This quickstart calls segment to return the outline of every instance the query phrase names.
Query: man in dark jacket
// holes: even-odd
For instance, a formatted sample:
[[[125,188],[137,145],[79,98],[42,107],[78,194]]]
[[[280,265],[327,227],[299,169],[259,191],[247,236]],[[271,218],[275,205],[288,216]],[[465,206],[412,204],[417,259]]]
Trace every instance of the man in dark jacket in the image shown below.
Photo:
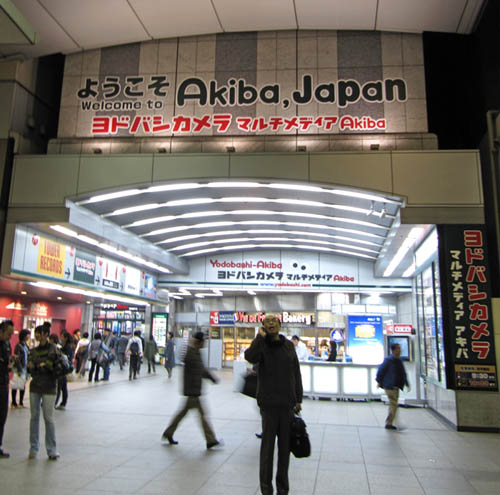
[[[55,425],[53,417],[56,395],[56,387],[57,379],[54,371],[55,365],[59,358],[59,351],[48,339],[50,331],[50,326],[42,325],[35,328],[35,338],[40,344],[31,350],[28,359],[28,372],[33,376],[30,385],[30,409],[31,413],[30,428],[30,445],[29,458],[34,460],[40,448],[39,439],[40,410],[42,408],[45,425],[45,437],[47,454],[50,460],[56,460],[60,457],[56,449],[56,440]]]
[[[380,366],[377,372],[376,379],[378,386],[384,389],[389,401],[389,411],[385,421],[385,428],[391,430],[395,430],[398,428],[393,425],[397,411],[399,395],[399,389],[403,390],[405,384],[410,391],[410,388],[404,366],[400,358],[401,352],[401,348],[399,344],[390,345],[392,354],[386,358]]]
[[[263,326],[249,348],[245,352],[245,359],[253,364],[258,364],[257,402],[260,408],[262,420],[262,440],[260,454],[260,487],[263,495],[273,495],[272,481],[273,469],[273,460],[275,440],[278,436],[278,462],[276,478],[277,494],[289,494],[288,472],[290,453],[290,429],[294,411],[300,411],[303,393],[302,383],[299,363],[293,343],[280,334],[280,321],[276,316],[268,315],[264,319]]]
[[[128,345],[128,341],[129,341],[128,337],[123,334],[121,334],[121,335],[116,343],[116,348],[115,346],[118,361],[120,368],[120,370],[123,370],[126,358],[126,350]]]
[[[178,413],[164,432],[161,440],[167,441],[171,444],[179,444],[172,438],[180,422],[190,409],[194,408],[198,410],[206,440],[208,450],[220,444],[215,435],[212,428],[206,419],[205,414],[200,398],[202,387],[202,378],[209,378],[214,384],[218,381],[205,367],[202,361],[200,351],[204,344],[204,334],[198,331],[193,337],[187,349],[184,361],[184,388],[183,393],[187,398],[183,408]]]
[[[8,412],[9,394],[9,373],[11,370],[11,356],[10,339],[14,331],[14,326],[12,320],[7,320],[0,323],[0,458],[8,458],[9,454],[2,449],[3,434]]]

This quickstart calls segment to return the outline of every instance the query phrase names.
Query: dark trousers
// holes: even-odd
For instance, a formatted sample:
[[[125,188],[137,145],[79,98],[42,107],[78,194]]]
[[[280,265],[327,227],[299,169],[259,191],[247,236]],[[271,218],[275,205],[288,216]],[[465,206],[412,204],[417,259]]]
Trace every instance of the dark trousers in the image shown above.
[[[132,379],[132,376],[135,380],[138,370],[139,357],[140,356],[131,354],[130,356],[129,375],[129,379]]]
[[[151,373],[151,368],[152,368],[154,373],[156,372],[155,367],[155,363],[154,358],[152,359],[148,359],[148,373]]]
[[[60,377],[57,382],[57,392],[56,399],[55,403],[58,404],[60,396],[62,395],[62,400],[61,405],[65,406],[67,403],[68,395],[67,380],[67,376],[65,375],[61,377]]]
[[[125,353],[123,352],[118,352],[117,355],[118,360],[120,368],[120,370],[123,370],[124,365],[125,361]]]
[[[260,453],[260,484],[262,495],[273,495],[272,479],[273,475],[273,461],[276,436],[278,439],[278,459],[276,479],[277,494],[288,494],[289,490],[288,471],[290,455],[290,433],[292,414],[292,410],[287,407],[274,407],[270,408],[261,408],[262,428],[262,437]]]
[[[89,373],[89,380],[87,381],[91,382],[95,369],[95,381],[99,381],[99,373],[100,367],[97,362],[97,357],[93,359],[91,359],[91,367]]]
[[[2,445],[3,435],[4,431],[4,427],[7,419],[9,399],[9,390],[8,385],[0,385],[0,448]]]
[[[16,398],[17,394],[17,390],[16,389],[12,389],[11,392],[11,402],[13,406],[16,406],[17,404]],[[19,405],[23,406],[23,402],[25,393],[25,389],[21,389],[20,391],[19,389]]]

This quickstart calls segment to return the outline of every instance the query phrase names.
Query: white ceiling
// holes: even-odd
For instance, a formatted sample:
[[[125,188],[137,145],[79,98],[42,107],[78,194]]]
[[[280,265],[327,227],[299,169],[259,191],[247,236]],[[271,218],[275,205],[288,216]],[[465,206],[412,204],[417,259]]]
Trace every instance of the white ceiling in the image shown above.
[[[19,43],[20,37],[7,27],[0,29],[0,57],[36,57],[60,52],[65,53],[146,40],[213,33],[245,31],[311,29],[334,29],[345,30],[354,29],[416,32],[431,31],[467,34],[471,32],[485,0],[272,0],[149,0],[10,0],[37,34],[38,42],[33,45]],[[7,0],[0,0],[0,14],[6,10]]]

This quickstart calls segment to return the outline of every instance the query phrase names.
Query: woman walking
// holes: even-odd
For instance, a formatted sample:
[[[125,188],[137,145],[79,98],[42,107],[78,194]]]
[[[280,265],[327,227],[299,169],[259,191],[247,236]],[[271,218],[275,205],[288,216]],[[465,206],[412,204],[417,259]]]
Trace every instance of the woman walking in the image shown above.
[[[28,375],[27,374],[27,368],[29,348],[28,349],[27,341],[30,336],[30,330],[23,329],[19,334],[19,339],[14,350],[14,375],[11,384],[11,397],[12,399],[11,408],[23,408],[25,407],[23,403],[25,392],[25,387]],[[19,389],[19,403],[17,403],[17,392]]]
[[[175,366],[175,351],[174,336],[173,332],[168,332],[168,336],[165,349],[165,367],[167,371],[169,379],[172,377],[172,370]]]

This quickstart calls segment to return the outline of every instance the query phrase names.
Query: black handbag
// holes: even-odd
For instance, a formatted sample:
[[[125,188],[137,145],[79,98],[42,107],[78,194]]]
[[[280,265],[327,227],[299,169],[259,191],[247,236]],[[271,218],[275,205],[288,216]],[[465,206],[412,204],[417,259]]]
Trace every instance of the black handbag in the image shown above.
[[[253,373],[247,373],[244,377],[243,382],[243,386],[241,392],[242,394],[252,398],[256,398],[257,394],[257,374]]]
[[[311,446],[308,434],[306,429],[306,425],[303,419],[299,415],[294,415],[292,420],[291,427],[290,449],[293,454],[296,458],[300,458],[309,457],[311,453]]]

